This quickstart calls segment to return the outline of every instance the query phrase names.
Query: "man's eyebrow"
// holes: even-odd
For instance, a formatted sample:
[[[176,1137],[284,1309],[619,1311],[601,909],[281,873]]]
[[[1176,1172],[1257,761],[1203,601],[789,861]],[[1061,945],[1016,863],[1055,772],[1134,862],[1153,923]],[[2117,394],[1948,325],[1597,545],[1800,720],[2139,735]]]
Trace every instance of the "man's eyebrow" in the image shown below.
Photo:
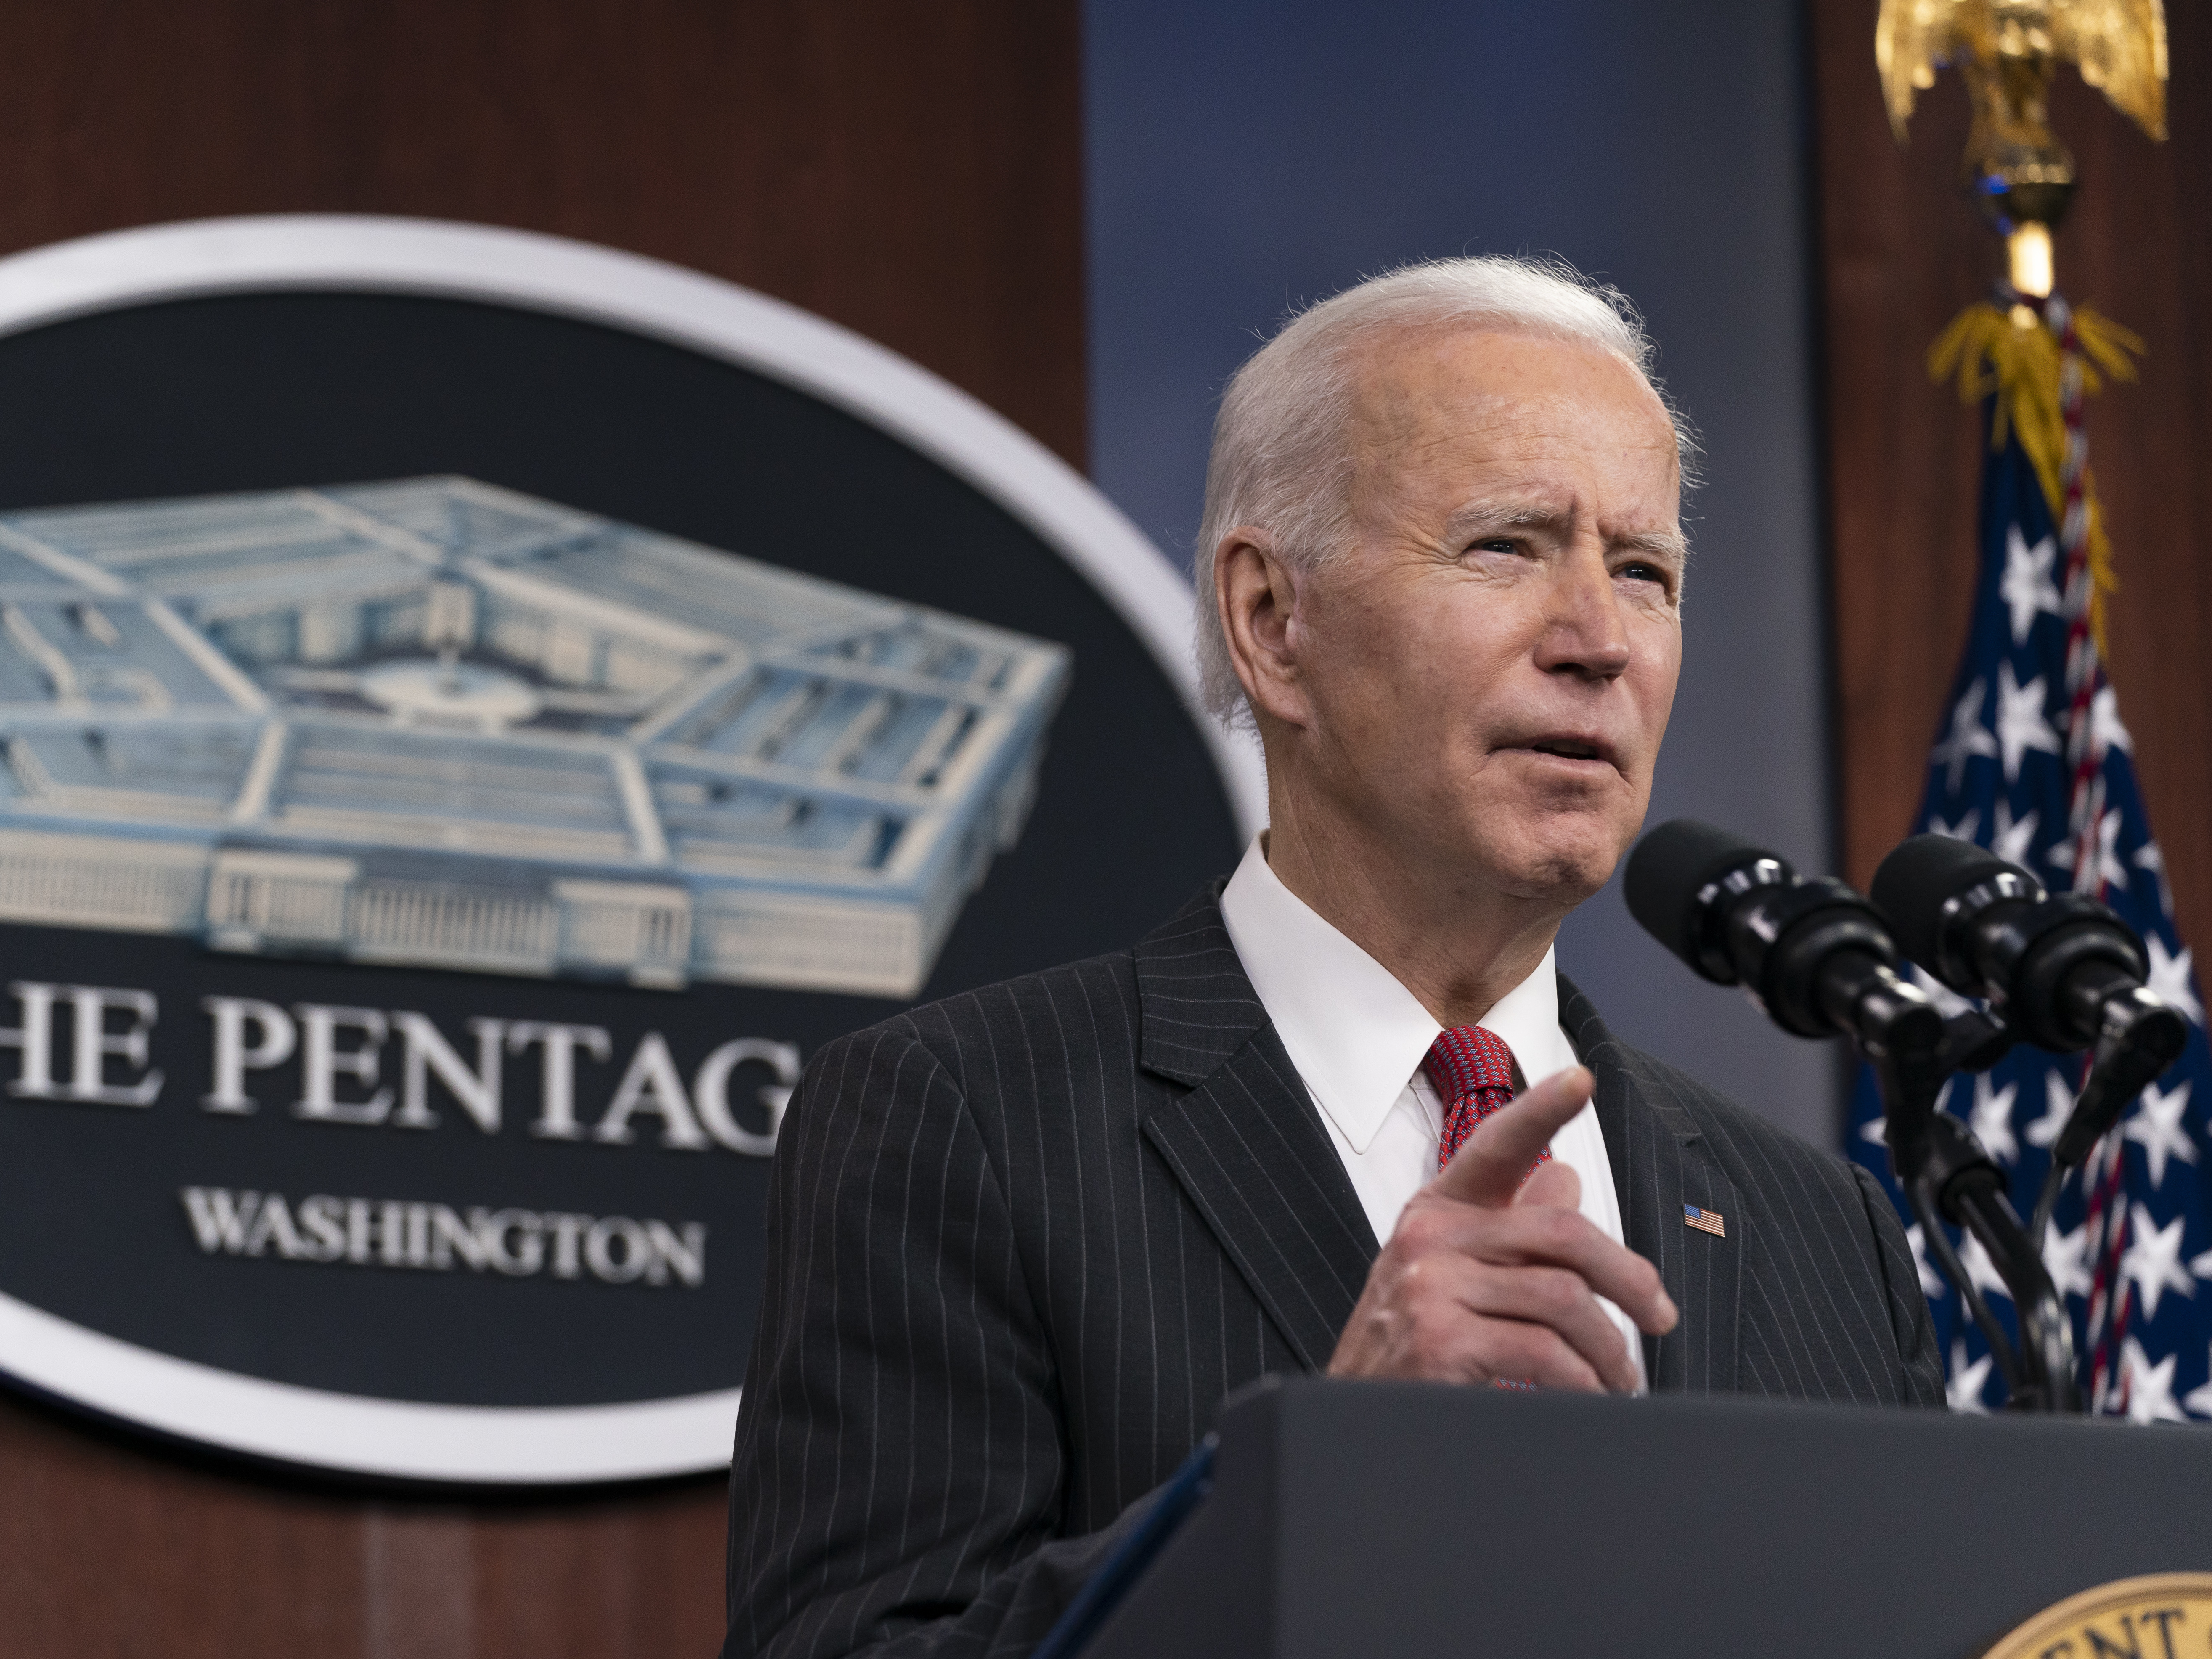
[[[1679,566],[1687,564],[1688,545],[1686,538],[1679,531],[1660,529],[1636,532],[1613,539],[1613,545],[1620,550],[1642,553],[1671,559]]]
[[[1470,501],[1455,510],[1447,521],[1447,537],[1454,539],[1478,530],[1563,526],[1571,520],[1571,510],[1526,499]]]

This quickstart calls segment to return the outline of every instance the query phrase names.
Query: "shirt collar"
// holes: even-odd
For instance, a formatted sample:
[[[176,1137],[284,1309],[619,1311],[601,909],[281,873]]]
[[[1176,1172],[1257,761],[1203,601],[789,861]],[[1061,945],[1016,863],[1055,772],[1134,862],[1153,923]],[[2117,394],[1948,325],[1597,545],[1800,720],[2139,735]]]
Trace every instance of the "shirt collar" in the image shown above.
[[[1505,1042],[1519,1063],[1523,1084],[1532,1084],[1575,1062],[1559,1027],[1555,948],[1549,949],[1535,970],[1498,1001],[1479,1023]]]
[[[1380,963],[1304,902],[1274,876],[1256,836],[1219,901],[1224,924],[1244,969],[1294,1065],[1322,1110],[1356,1153],[1364,1155],[1442,1029],[1425,1007]],[[1532,1079],[1552,1070],[1540,1061],[1559,1041],[1553,954],[1548,950],[1538,968],[1480,1022],[1509,1043]]]

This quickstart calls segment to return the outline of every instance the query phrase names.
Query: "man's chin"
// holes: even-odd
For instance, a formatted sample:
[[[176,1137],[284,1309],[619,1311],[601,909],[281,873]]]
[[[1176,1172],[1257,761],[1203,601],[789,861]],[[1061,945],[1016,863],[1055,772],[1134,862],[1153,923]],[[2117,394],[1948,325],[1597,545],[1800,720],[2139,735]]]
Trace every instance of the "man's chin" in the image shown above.
[[[1491,841],[1502,886],[1519,897],[1556,903],[1565,910],[1578,905],[1603,888],[1625,851],[1627,839],[1609,816],[1601,821],[1585,814],[1551,815],[1517,835]]]

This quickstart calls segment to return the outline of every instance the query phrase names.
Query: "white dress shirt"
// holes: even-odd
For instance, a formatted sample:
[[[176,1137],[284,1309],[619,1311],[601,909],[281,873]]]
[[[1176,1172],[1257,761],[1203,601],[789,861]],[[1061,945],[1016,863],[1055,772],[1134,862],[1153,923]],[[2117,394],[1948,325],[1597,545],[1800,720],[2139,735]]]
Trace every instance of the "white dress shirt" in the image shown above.
[[[1267,863],[1261,837],[1256,836],[1220,898],[1224,921],[1244,969],[1314,1101],[1378,1240],[1388,1241],[1406,1204],[1435,1173],[1444,1109],[1420,1065],[1442,1029],[1414,996],[1377,962],[1285,887]],[[1549,951],[1535,970],[1478,1022],[1508,1043],[1527,1081],[1534,1082],[1578,1062],[1559,1023],[1554,957]],[[1626,1243],[1620,1206],[1601,1127],[1592,1104],[1559,1129],[1551,1144],[1552,1157],[1573,1169],[1581,1181],[1581,1212],[1615,1243]],[[1646,1387],[1640,1334],[1629,1317],[1607,1298],[1600,1304],[1625,1335],[1641,1394]]]

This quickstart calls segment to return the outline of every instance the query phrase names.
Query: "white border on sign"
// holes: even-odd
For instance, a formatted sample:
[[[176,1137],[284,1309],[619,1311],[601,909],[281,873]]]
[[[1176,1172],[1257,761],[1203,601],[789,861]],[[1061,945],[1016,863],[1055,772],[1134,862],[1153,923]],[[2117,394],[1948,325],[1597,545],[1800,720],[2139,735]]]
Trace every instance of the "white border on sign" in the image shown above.
[[[1265,823],[1265,781],[1256,750],[1200,712],[1190,648],[1192,591],[1150,542],[1079,474],[987,406],[924,369],[856,334],[781,301],[669,264],[574,240],[492,227],[380,216],[300,215],[191,221],[90,237],[0,258],[0,336],[145,302],[223,294],[309,290],[396,293],[471,300],[576,318],[661,339],[783,381],[876,426],[980,489],[1030,528],[1087,579],[1146,645],[1205,738],[1243,836]],[[49,1395],[181,1438],[291,1463],[379,1477],[488,1484],[568,1484],[700,1474],[728,1463],[738,1390],[635,1403],[560,1408],[486,1408],[399,1402],[295,1387],[236,1375],[112,1339],[0,1294],[0,1370]]]
[[[735,1389],[647,1402],[565,1407],[480,1407],[395,1401],[272,1382],[180,1359],[97,1333],[0,1294],[0,1367],[55,1396],[176,1437],[272,1460],[360,1474],[484,1485],[582,1484],[688,1474],[728,1465],[739,1392]]]

